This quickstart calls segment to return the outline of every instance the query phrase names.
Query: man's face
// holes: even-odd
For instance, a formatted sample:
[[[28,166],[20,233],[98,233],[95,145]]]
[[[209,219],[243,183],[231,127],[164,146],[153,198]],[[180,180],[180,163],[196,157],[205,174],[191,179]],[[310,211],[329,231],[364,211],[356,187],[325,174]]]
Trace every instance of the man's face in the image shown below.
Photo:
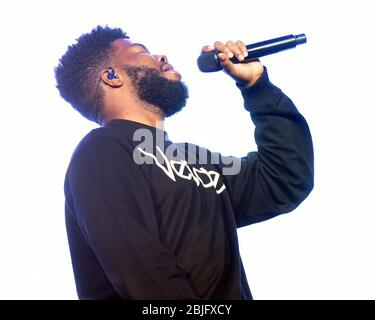
[[[158,71],[162,77],[171,80],[181,81],[181,77],[180,73],[173,69],[172,65],[168,63],[166,56],[160,55],[155,55],[151,54],[145,46],[139,43],[134,43],[127,39],[118,39],[113,42],[113,46],[115,50],[115,55],[119,61],[122,61],[125,65],[133,67],[146,67],[154,69]]]
[[[180,73],[174,70],[172,65],[169,64],[165,56],[157,55],[151,55],[147,49],[142,44],[132,43],[128,40],[122,39],[114,41],[115,55],[130,79],[134,89],[140,100],[154,107],[153,111],[160,112],[160,108],[164,116],[168,117],[180,111],[185,106],[188,95],[187,87],[181,81],[181,77]]]

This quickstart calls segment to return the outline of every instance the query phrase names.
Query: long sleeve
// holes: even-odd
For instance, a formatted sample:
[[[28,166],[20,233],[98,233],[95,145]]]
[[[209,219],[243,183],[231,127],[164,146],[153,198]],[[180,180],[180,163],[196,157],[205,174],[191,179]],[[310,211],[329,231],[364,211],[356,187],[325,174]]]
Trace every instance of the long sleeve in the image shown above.
[[[150,190],[145,178],[132,161],[132,153],[127,151],[118,142],[100,137],[87,141],[74,156],[67,174],[65,186],[66,202],[66,216],[68,235],[75,274],[80,298],[95,297],[95,293],[80,291],[80,284],[100,282],[91,277],[99,277],[106,278],[119,296],[124,299],[198,299],[188,282],[187,275],[179,268],[176,258],[160,241],[157,216],[152,201]],[[104,274],[96,273],[87,266],[95,265],[84,260],[97,259]],[[92,256],[87,254],[85,258],[78,252],[84,246],[92,251]],[[100,299],[109,297],[96,296]]]
[[[246,110],[250,111],[251,117],[255,125],[255,140],[258,148],[258,152],[251,152],[245,157],[241,159],[241,169],[239,174],[224,176],[232,201],[238,227],[247,225],[265,220],[294,209],[306,198],[313,188],[313,147],[311,137],[307,123],[289,98],[278,88],[269,82],[266,69],[264,73],[254,86],[242,90]]]

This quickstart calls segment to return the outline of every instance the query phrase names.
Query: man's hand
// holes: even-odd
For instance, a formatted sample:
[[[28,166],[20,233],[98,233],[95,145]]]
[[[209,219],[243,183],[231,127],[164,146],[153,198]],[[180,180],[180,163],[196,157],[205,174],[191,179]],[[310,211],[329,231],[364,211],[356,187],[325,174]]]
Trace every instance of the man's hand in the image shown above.
[[[225,44],[219,41],[214,42],[214,47],[210,46],[203,46],[202,53],[216,49],[222,52],[218,54],[219,61],[224,71],[236,81],[240,87],[244,88],[252,86],[259,78],[262,74],[264,70],[263,66],[258,59],[247,63],[242,63],[234,64],[229,60],[235,56],[239,61],[244,61],[248,54],[245,44],[241,41],[237,41],[234,43],[233,41],[229,41]]]

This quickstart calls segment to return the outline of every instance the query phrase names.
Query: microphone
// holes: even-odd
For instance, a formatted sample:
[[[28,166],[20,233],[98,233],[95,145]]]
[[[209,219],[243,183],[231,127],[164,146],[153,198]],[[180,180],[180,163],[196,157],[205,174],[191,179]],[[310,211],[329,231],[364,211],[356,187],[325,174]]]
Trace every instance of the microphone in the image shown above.
[[[246,47],[248,51],[248,55],[243,61],[239,61],[236,57],[229,59],[234,63],[246,63],[250,61],[254,60],[260,57],[278,52],[287,49],[293,48],[300,44],[306,43],[307,39],[305,34],[299,34],[297,35],[289,35],[256,43],[248,45]],[[197,60],[198,68],[203,72],[214,72],[222,70],[222,66],[221,66],[217,55],[221,52],[216,49],[215,50],[203,53],[199,56]]]

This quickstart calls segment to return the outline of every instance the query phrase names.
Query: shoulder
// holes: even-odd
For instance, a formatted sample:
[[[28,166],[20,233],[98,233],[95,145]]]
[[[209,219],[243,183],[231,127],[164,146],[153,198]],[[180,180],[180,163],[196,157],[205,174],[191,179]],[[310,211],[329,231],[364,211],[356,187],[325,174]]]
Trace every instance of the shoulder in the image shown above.
[[[84,136],[75,149],[72,155],[71,162],[77,161],[80,157],[89,158],[96,155],[104,155],[109,152],[126,150],[127,142],[127,138],[123,136],[118,132],[117,128],[110,128],[103,127],[92,130],[86,136]]]
[[[121,135],[116,128],[97,128],[88,133],[79,143],[73,153],[67,170],[67,176],[74,174],[72,173],[101,171],[105,172],[115,167],[121,167],[130,163],[133,158],[131,141],[124,136]]]

